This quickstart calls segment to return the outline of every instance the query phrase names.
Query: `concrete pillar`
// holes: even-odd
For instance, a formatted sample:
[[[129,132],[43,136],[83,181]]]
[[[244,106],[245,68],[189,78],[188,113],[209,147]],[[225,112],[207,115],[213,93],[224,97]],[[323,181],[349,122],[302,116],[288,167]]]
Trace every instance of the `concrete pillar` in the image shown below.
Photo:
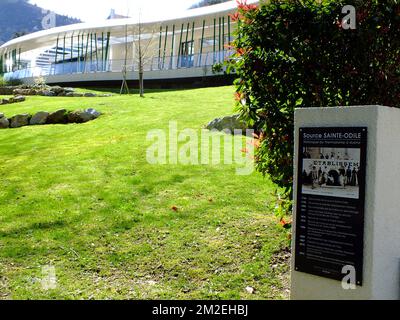
[[[400,299],[400,109],[381,106],[355,106],[353,107],[318,108],[307,108],[296,110],[295,115],[295,161],[294,198],[297,199],[297,184],[299,180],[298,167],[299,152],[298,152],[300,128],[317,127],[366,127],[368,132],[366,159],[364,226],[363,285],[346,291],[342,286],[343,282],[301,272],[295,270],[296,241],[293,241],[293,254],[291,276],[291,299],[396,299]],[[296,239],[296,225],[298,218],[296,210],[297,204],[295,200],[294,213],[293,239]]]

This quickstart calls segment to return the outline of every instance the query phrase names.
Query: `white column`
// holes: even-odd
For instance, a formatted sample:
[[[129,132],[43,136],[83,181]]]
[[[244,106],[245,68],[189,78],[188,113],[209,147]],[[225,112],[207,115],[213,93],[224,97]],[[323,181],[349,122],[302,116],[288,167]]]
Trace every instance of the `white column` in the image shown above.
[[[295,240],[293,240],[293,253],[291,277],[291,299],[400,299],[400,109],[381,106],[356,106],[352,107],[318,108],[307,108],[296,110],[295,115],[295,167],[298,162],[299,129],[306,127],[368,127],[368,134],[366,172],[364,256],[363,287],[357,286],[355,290],[344,290],[340,281],[333,280],[300,272],[294,270]],[[297,168],[295,168],[294,191],[294,199],[297,199]],[[296,209],[294,209],[294,222],[293,231],[296,231]],[[296,240],[295,233],[292,238]]]

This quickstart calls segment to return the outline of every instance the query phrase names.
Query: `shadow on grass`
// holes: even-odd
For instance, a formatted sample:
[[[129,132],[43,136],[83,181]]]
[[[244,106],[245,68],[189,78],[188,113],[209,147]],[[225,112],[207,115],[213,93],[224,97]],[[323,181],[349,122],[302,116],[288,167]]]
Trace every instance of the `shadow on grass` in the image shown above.
[[[146,89],[144,94],[146,99],[146,94],[159,93],[171,92],[175,92],[192,91],[196,89],[205,89],[203,88],[167,88],[161,89],[163,88],[158,88],[156,89]],[[108,87],[86,87],[80,86],[79,89],[81,89],[91,91],[95,91],[107,93],[120,94],[120,88],[112,87],[106,88]],[[129,95],[139,95],[139,89],[134,88],[130,88],[130,92]],[[126,93],[122,93],[123,96],[127,95]]]
[[[38,231],[43,231],[51,229],[56,229],[63,228],[69,225],[66,221],[58,220],[59,221],[47,222],[37,222],[29,224],[29,225],[17,228],[13,228],[9,230],[5,231],[0,231],[0,237],[17,237],[27,233]]]

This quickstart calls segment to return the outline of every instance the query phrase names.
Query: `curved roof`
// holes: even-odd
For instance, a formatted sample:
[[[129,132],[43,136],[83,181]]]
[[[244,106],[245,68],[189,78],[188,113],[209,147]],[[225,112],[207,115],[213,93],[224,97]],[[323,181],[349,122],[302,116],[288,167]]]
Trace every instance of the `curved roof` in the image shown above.
[[[0,53],[7,49],[11,49],[20,48],[24,51],[32,50],[41,47],[52,45],[56,42],[57,37],[61,34],[71,36],[72,34],[77,35],[86,32],[112,32],[113,36],[123,36],[127,25],[132,26],[138,25],[139,20],[135,18],[122,19],[106,20],[96,23],[82,23],[70,25],[44,30],[23,36],[12,40],[0,46]],[[144,27],[156,24],[163,25],[186,22],[189,18],[199,19],[225,13],[227,14],[236,10],[237,4],[235,0],[210,6],[188,10],[175,14],[174,17],[167,17],[161,21],[143,18],[141,22]],[[249,0],[248,3],[253,3],[258,2],[257,0]]]

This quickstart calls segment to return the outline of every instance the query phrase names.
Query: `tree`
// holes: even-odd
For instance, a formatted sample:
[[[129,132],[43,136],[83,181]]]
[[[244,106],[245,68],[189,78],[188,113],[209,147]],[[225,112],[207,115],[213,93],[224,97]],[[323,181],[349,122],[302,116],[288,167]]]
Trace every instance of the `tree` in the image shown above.
[[[141,21],[140,13],[139,15],[139,21],[137,27],[137,42],[134,41],[135,47],[135,51],[134,58],[137,65],[138,72],[139,78],[139,91],[140,97],[144,97],[144,78],[145,66],[151,61],[154,56],[151,51],[154,41],[154,34],[155,36],[157,26],[153,26],[152,30],[146,30]]]
[[[201,0],[196,4],[191,7],[191,9],[202,7],[210,6],[213,5],[225,2],[227,2],[230,0]]]
[[[125,90],[126,95],[127,94],[129,94],[129,87],[127,81],[127,71],[128,53],[128,27],[129,26],[125,25],[125,48],[124,63],[122,71],[122,75],[123,79],[120,91],[120,94],[123,94]]]
[[[144,78],[145,68],[151,61],[154,56],[153,52],[156,48],[153,48],[154,41],[154,35],[161,24],[151,24],[151,30],[143,24],[141,18],[141,11],[139,8],[139,17],[137,26],[134,28],[132,33],[133,37],[132,43],[133,49],[128,44],[128,33],[129,35],[128,25],[125,26],[125,53],[124,62],[122,70],[122,83],[120,93],[125,93],[129,94],[129,89],[127,81],[128,66],[130,49],[132,56],[131,64],[138,70],[139,82],[139,91],[140,97],[144,97]]]
[[[23,36],[28,34],[28,32],[24,31],[20,31],[22,32],[15,32],[12,38],[15,39]]]

